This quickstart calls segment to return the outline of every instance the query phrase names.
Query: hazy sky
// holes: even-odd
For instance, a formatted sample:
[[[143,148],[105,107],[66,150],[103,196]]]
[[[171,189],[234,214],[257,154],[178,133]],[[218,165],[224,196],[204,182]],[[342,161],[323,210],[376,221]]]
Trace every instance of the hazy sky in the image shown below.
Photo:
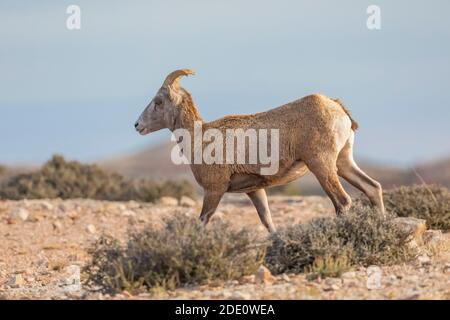
[[[356,138],[356,153],[361,158],[406,165],[416,162],[450,155],[450,1],[361,1],[263,1],[259,0],[149,1],[74,0],[68,1],[17,1],[1,0],[0,5],[0,164],[36,163],[46,160],[53,152],[61,153],[69,158],[91,161],[136,150],[157,140],[170,138],[168,130],[144,138],[135,133],[133,123],[160,86],[166,74],[176,68],[193,68],[198,75],[183,80],[182,85],[191,92],[204,119],[211,120],[230,113],[250,113],[269,109],[314,92],[319,92],[342,100],[361,125]],[[81,30],[67,30],[66,25],[66,7],[75,3],[81,7]],[[381,30],[371,31],[366,28],[366,9],[371,3],[381,7]]]

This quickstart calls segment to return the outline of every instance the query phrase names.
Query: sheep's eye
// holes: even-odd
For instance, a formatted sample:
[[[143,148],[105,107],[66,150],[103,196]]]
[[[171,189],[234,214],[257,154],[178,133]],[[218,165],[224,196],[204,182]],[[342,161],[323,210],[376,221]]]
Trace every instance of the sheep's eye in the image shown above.
[[[159,97],[155,97],[154,102],[156,106],[160,106],[162,103],[162,99]]]

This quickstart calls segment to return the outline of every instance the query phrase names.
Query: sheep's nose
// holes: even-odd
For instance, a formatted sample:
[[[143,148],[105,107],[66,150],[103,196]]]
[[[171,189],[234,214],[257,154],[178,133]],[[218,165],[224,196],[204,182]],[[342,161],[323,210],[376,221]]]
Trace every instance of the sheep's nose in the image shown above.
[[[139,124],[137,121],[134,125],[135,127],[136,128],[137,128]]]

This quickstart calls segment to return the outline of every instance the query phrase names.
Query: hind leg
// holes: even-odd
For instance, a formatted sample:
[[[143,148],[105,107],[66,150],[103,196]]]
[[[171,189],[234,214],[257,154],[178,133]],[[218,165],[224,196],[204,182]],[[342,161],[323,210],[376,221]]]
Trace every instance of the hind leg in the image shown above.
[[[318,159],[314,159],[307,162],[306,163],[311,172],[315,175],[322,187],[329,197],[333,203],[337,215],[344,213],[351,207],[351,200],[350,196],[346,193],[341,184],[337,173],[336,162],[336,157],[332,156],[324,157]]]
[[[353,152],[352,147],[353,143],[352,139],[349,139],[344,147],[339,153],[337,163],[338,175],[363,192],[369,199],[373,206],[377,207],[384,216],[385,211],[382,195],[382,188],[380,183],[371,178],[358,167],[353,158]]]
[[[264,189],[261,189],[254,191],[247,193],[247,194],[251,200],[255,207],[262,223],[267,229],[271,233],[276,231],[275,227],[272,221],[271,214],[269,209],[267,197],[266,193]]]

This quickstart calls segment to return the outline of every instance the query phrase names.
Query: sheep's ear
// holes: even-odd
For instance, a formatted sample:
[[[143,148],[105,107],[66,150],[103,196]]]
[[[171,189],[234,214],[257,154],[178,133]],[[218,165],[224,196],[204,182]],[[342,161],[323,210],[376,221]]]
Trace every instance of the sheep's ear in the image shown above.
[[[170,89],[178,87],[178,83],[182,76],[194,75],[195,73],[193,70],[189,69],[179,69],[181,70],[176,70],[170,73],[166,78],[163,84],[163,87]]]

